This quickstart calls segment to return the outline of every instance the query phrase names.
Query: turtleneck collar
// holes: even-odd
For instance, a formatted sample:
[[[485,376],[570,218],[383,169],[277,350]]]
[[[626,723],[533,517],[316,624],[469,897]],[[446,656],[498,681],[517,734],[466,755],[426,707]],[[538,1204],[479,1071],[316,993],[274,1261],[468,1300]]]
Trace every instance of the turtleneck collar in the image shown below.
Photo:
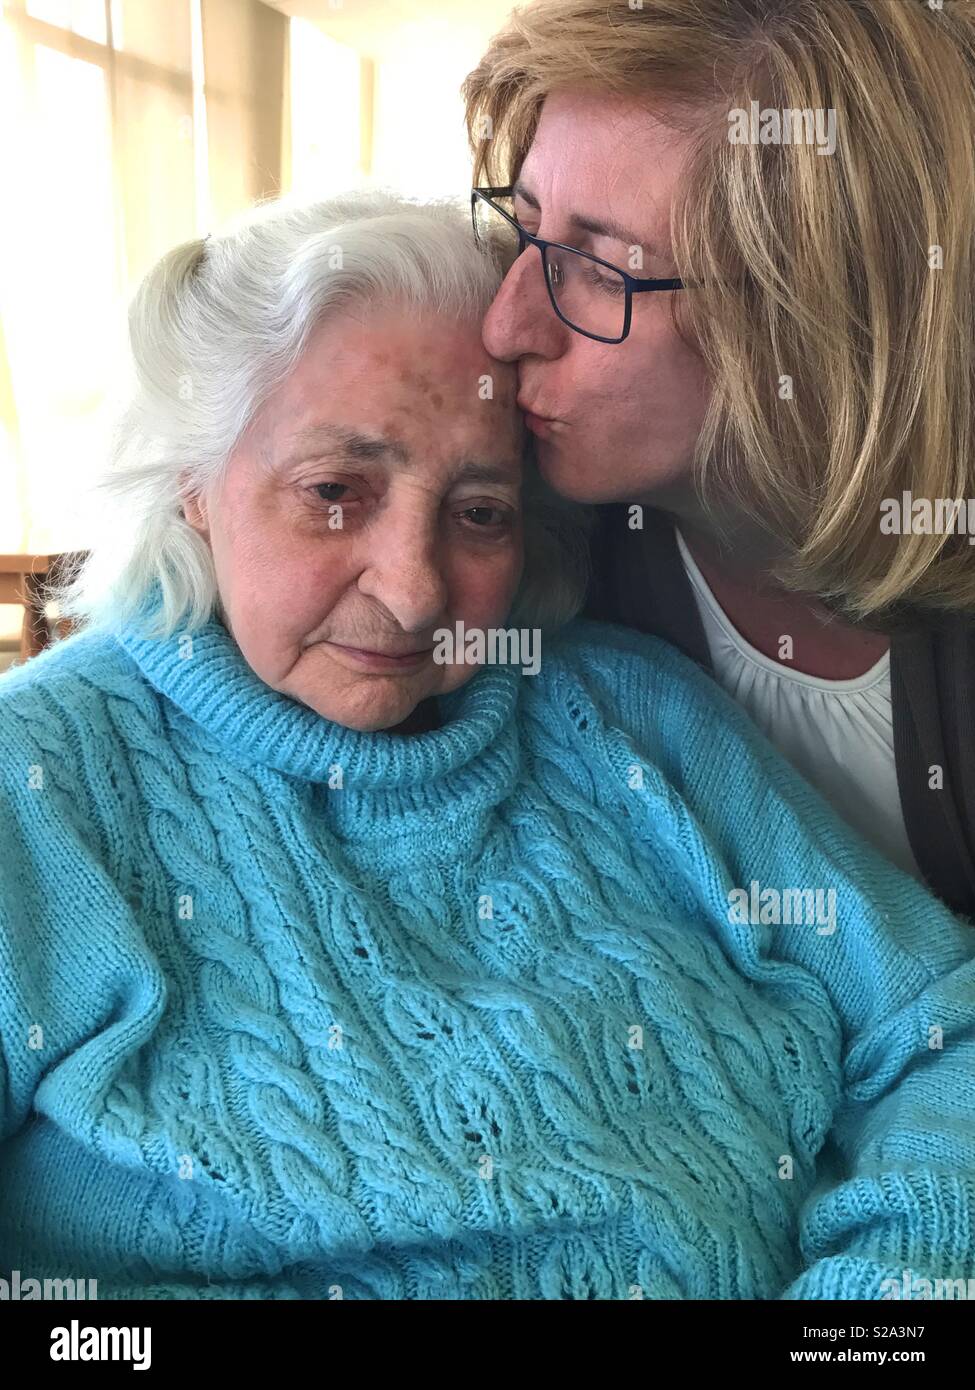
[[[115,633],[117,641],[141,669],[147,681],[217,741],[245,759],[312,782],[326,783],[340,766],[345,787],[356,792],[399,790],[414,804],[433,798],[460,774],[488,784],[481,789],[489,795],[510,785],[517,760],[515,713],[522,674],[515,666],[482,666],[465,685],[438,698],[441,728],[418,734],[364,733],[345,728],[265,684],[250,667],[228,630],[215,616],[199,629],[160,640],[147,639],[134,627]],[[186,636],[192,637],[191,655],[186,655]]]

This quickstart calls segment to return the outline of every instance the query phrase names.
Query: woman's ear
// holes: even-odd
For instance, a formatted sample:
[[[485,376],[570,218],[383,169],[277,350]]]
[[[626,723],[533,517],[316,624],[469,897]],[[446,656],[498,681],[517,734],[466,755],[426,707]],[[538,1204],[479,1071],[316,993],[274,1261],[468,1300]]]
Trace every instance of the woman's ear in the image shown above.
[[[182,515],[190,526],[202,534],[209,541],[209,524],[206,505],[201,494],[181,493],[182,501]]]

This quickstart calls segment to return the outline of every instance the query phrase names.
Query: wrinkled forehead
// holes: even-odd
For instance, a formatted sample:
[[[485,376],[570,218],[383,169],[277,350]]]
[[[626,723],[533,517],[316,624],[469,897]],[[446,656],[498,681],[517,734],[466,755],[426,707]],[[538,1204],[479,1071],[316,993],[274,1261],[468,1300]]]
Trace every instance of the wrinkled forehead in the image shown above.
[[[515,365],[490,357],[480,343],[477,328],[477,342],[446,334],[443,340],[429,343],[420,357],[409,342],[388,344],[375,340],[362,355],[362,373],[373,373],[378,395],[384,395],[401,407],[431,407],[435,410],[451,410],[460,416],[497,422],[505,412],[515,412],[518,379]]]
[[[349,317],[338,335],[326,328],[327,339],[349,360],[359,358],[359,370],[373,373],[378,379],[391,378],[408,390],[426,394],[450,391],[465,395],[471,383],[490,376],[494,387],[491,398],[499,401],[514,400],[517,384],[516,367],[490,356],[483,345],[480,322],[424,313],[420,315],[394,309],[384,310],[378,307],[362,316]]]
[[[259,426],[264,453],[281,463],[296,437],[326,436],[329,425],[398,442],[413,455],[425,453],[442,463],[476,446],[480,457],[519,457],[523,446],[523,424],[516,404],[517,374],[515,366],[490,357],[481,343],[479,325],[426,316],[412,318],[388,312],[376,312],[332,320],[315,331],[291,376],[268,402]]]

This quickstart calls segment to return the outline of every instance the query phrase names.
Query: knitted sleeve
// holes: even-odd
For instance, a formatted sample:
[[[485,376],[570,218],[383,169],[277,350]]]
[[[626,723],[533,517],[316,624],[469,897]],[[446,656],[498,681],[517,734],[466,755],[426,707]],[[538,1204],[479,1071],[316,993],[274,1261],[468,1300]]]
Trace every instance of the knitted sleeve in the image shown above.
[[[975,927],[959,920],[913,879],[887,862],[839,819],[821,796],[791,769],[729,696],[673,648],[635,633],[588,624],[581,641],[593,644],[583,658],[618,727],[607,731],[608,754],[631,799],[647,809],[646,836],[670,840],[669,860],[699,915],[702,905],[726,954],[759,988],[789,992],[792,983],[821,992],[836,1018],[842,1090],[816,1188],[802,1211],[800,1237],[804,1270],[780,1295],[789,1299],[868,1299],[938,1296],[936,1283],[975,1277]]]
[[[124,829],[106,806],[104,785],[112,778],[107,730],[100,730],[82,701],[60,701],[53,689],[18,672],[0,682],[0,1126],[0,1141],[17,1131],[44,1089],[65,1099],[62,1113],[75,1113],[81,1126],[116,1072],[120,1056],[138,1049],[164,1005],[165,986],[145,946],[135,909],[123,890],[114,859],[124,851]],[[126,958],[138,961],[139,990],[127,984]]]

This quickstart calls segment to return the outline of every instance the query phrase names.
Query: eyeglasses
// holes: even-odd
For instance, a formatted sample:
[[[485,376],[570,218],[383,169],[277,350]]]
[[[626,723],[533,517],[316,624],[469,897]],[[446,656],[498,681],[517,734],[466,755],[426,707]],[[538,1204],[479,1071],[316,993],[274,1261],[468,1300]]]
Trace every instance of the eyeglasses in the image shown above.
[[[471,208],[475,237],[480,245],[498,255],[506,272],[529,243],[537,247],[541,257],[545,282],[554,311],[567,326],[587,337],[610,344],[622,342],[630,331],[633,293],[684,289],[682,279],[639,279],[602,259],[566,245],[542,239],[526,231],[517,220],[513,210],[513,188],[474,187],[471,194]]]

